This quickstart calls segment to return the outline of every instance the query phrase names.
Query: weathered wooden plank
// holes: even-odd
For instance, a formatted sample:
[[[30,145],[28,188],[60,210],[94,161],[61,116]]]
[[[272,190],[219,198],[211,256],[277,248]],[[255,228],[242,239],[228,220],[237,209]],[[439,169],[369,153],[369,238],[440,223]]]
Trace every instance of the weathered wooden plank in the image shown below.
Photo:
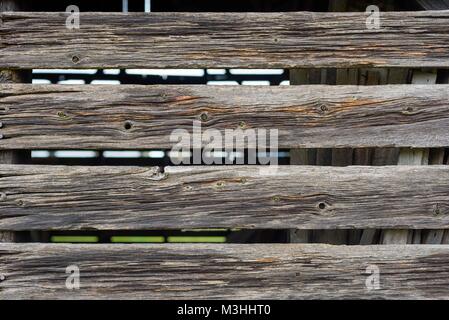
[[[387,228],[407,228],[440,229],[449,227],[449,171],[446,166],[410,167],[351,167],[281,166],[277,169],[255,166],[168,167],[163,174],[155,168],[135,167],[83,167],[0,165],[0,172],[0,230],[55,230],[104,229],[108,230],[125,229],[205,228],[209,227],[279,229],[297,228],[302,229]]]
[[[184,129],[192,133],[193,120],[200,121],[203,131],[210,128],[218,129],[223,135],[225,129],[277,129],[279,134],[279,148],[293,148],[360,147],[383,146],[440,147],[449,145],[449,134],[447,128],[449,124],[449,85],[419,85],[359,87],[353,86],[250,87],[166,86],[89,86],[0,84],[0,135],[0,149],[35,149],[39,148],[88,149],[119,149],[172,148],[175,142],[170,142],[170,135],[177,129]],[[210,146],[223,147],[221,140],[217,138]],[[269,140],[262,139],[257,142],[263,144]]]
[[[4,281],[0,282],[0,299],[7,299],[181,299],[317,299],[321,298],[348,299],[449,299],[449,245],[395,246],[342,246],[285,244],[269,245],[254,244],[248,245],[103,245],[0,244],[0,274],[4,274]],[[66,269],[69,265],[79,267],[80,289],[70,290],[66,288]],[[369,281],[377,267],[379,271],[379,290]]]
[[[413,67],[449,67],[449,31],[446,27],[449,23],[449,11],[427,11],[423,12],[382,12],[381,29],[368,29],[366,25],[367,16],[364,12],[352,13],[328,13],[306,12],[284,13],[154,13],[150,15],[143,13],[81,13],[81,29],[66,29],[67,13],[3,13],[0,18],[0,68],[90,68],[94,67],[133,68],[187,68],[210,67],[283,68],[308,67]]]

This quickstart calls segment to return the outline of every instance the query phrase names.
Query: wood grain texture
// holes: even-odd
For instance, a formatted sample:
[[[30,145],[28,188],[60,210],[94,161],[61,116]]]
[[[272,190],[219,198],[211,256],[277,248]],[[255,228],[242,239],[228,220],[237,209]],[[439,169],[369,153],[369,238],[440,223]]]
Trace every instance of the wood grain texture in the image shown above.
[[[171,229],[219,227],[234,228],[287,229],[291,228],[306,229],[383,228],[409,228],[438,229],[449,228],[449,171],[446,166],[410,167],[352,167],[280,166],[276,171],[274,167],[244,166],[168,167],[163,174],[157,168],[133,167],[81,167],[0,165],[0,230],[66,230]]]
[[[11,70],[6,70],[0,69],[0,84],[4,83],[25,82],[31,82],[31,72],[26,70],[15,71]],[[8,150],[6,151],[0,151],[0,164],[4,164],[23,163],[27,162],[31,156],[31,152],[24,150],[18,151],[14,151]],[[0,0],[0,14],[5,11],[17,11],[24,9],[25,5],[22,1],[16,0]],[[15,242],[17,239],[17,235],[13,232],[0,232],[0,242]],[[0,130],[3,125],[0,121]],[[0,17],[0,28],[2,22]],[[2,135],[0,131],[0,138]]]
[[[382,244],[395,244],[420,243],[422,237],[421,230],[382,230],[381,238]],[[398,159],[398,165],[429,165],[429,149],[417,149],[401,148]],[[435,71],[423,69],[425,70],[412,70],[412,84],[435,84],[437,79],[437,72]]]
[[[393,246],[345,246],[282,244],[268,245],[255,244],[247,245],[105,245],[0,244],[0,272],[6,279],[0,283],[0,299],[303,299],[321,299],[325,298],[342,299],[449,299],[449,245]],[[68,290],[65,285],[68,275],[65,271],[68,265],[77,265],[80,270],[80,290]],[[368,277],[367,266],[376,265],[380,272],[380,290],[368,290],[365,285]]]
[[[3,13],[0,17],[0,68],[108,68],[188,68],[211,67],[278,68],[313,67],[438,67],[449,67],[449,31],[446,27],[449,23],[449,13],[444,11],[428,11],[424,12],[381,12],[381,29],[370,30],[366,26],[367,15],[363,13],[318,13],[314,12],[270,13],[81,13],[81,29],[66,29],[67,13]]]
[[[253,87],[167,86],[83,86],[3,84],[0,88],[0,133],[3,137],[0,141],[0,149],[37,149],[41,148],[84,149],[125,149],[172,148],[176,142],[170,142],[170,135],[177,129],[184,129],[191,133],[193,121],[200,121],[203,131],[211,128],[219,130],[223,136],[226,129],[277,129],[279,133],[279,148],[369,147],[373,146],[430,147],[441,147],[449,145],[449,85],[400,85],[367,87],[349,86]],[[213,145],[222,147],[221,141],[217,140]],[[257,141],[263,144],[266,140]]]

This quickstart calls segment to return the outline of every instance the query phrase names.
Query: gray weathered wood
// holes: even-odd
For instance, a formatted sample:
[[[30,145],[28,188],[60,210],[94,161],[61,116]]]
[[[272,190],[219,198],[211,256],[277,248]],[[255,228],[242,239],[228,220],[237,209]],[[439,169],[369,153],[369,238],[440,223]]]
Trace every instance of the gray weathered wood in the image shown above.
[[[361,235],[359,244],[362,245],[370,245],[374,243],[377,243],[377,240],[381,232],[380,230],[372,229],[363,229]]]
[[[398,165],[404,165],[413,166],[426,164],[428,162],[429,150],[427,149],[410,149],[404,148],[400,150]],[[382,230],[381,240],[383,244],[405,244],[413,242],[413,232],[405,229],[398,230]]]
[[[0,244],[0,272],[5,278],[0,284],[0,299],[172,299],[318,299],[322,298],[345,299],[449,299],[449,245],[398,246],[342,246],[285,244],[265,245],[260,244],[242,245],[116,245],[66,245],[34,244],[18,245]],[[77,265],[80,271],[80,290],[70,290],[66,288],[66,268],[70,265]],[[369,290],[366,285],[371,275],[367,268],[378,267],[380,289]]]
[[[354,149],[354,156],[353,165],[366,166],[372,165],[372,162],[374,151],[376,151],[371,148],[364,148],[360,149]],[[378,237],[379,231],[375,229],[365,229],[363,230],[352,230],[348,232],[351,234],[357,234],[359,240],[358,244],[365,245],[370,245],[375,243]]]
[[[381,238],[384,244],[395,244],[418,243],[422,239],[421,230],[407,231],[409,230],[383,230]],[[429,159],[429,149],[414,149],[402,148],[400,151],[398,161],[398,165],[428,165]],[[436,84],[437,72],[434,70],[413,70],[412,83],[415,84]],[[425,243],[431,243],[426,241]]]
[[[422,237],[421,230],[410,230],[403,229],[399,230],[383,230],[381,236],[381,242],[384,244],[397,244],[420,243]],[[398,159],[398,165],[424,165],[428,164],[429,156],[429,149],[417,149],[401,148]],[[437,76],[436,72],[431,72],[416,70],[413,71],[412,82],[414,84],[435,84]]]
[[[439,244],[443,242],[445,230],[441,229],[439,230],[429,230],[424,234],[423,238],[423,243],[430,244]],[[439,165],[444,164],[444,160],[445,150],[443,147],[438,149],[430,149],[428,152],[428,159],[427,164],[434,165]],[[429,79],[431,79],[436,83],[437,78],[436,76],[437,72],[433,72],[435,75],[435,77],[431,77],[429,74]],[[443,79],[443,83],[448,83],[447,79]]]
[[[16,238],[14,232],[10,232],[5,231],[1,232],[0,233],[0,243],[5,242],[15,242]]]
[[[407,228],[440,229],[449,227],[449,171],[446,166],[398,167],[351,167],[281,166],[277,169],[255,166],[169,167],[162,174],[156,168],[134,167],[81,167],[0,165],[0,190],[2,197],[0,204],[0,230],[62,230],[99,229],[114,230],[118,229],[199,228],[208,227],[280,229],[296,228],[301,229],[386,228]]]
[[[172,148],[174,144],[169,137],[175,129],[184,129],[192,132],[193,120],[201,121],[202,129],[214,128],[223,133],[225,129],[277,129],[279,133],[279,147],[292,148],[360,147],[381,146],[441,147],[449,145],[449,85],[419,85],[358,87],[354,86],[248,87],[168,86],[80,86],[58,85],[0,85],[0,133],[3,137],[0,141],[0,149],[19,149],[54,148],[77,149],[104,148],[123,149]]]
[[[0,84],[5,83],[25,82],[29,82],[31,73],[30,71],[22,70],[21,71],[5,70],[0,69]],[[21,151],[0,151],[0,164],[5,164],[22,163],[27,162],[30,157],[31,153],[28,151],[23,150]],[[0,13],[7,11],[17,11],[23,8],[23,2],[16,0],[0,0]],[[4,231],[6,232],[0,232],[0,242],[13,242],[17,240],[17,235],[13,232]],[[0,120],[0,129],[3,125]],[[0,130],[0,137],[3,135]],[[0,17],[0,27],[2,22]]]
[[[312,149],[302,148],[298,148],[296,149],[290,149],[290,165],[306,165],[315,163],[316,155],[316,150]],[[290,85],[300,85],[311,84],[310,74],[316,71],[316,69],[289,69],[289,75]],[[307,243],[311,242],[312,238],[312,230],[294,229],[288,229],[288,236],[289,234],[288,241],[290,243]],[[307,3],[306,6],[307,9]]]
[[[400,150],[399,148],[376,148],[373,154],[372,165],[376,166],[391,165],[395,165],[397,164]]]
[[[284,13],[154,13],[150,15],[142,13],[81,13],[81,29],[66,29],[67,13],[5,13],[1,14],[0,43],[0,68],[90,68],[94,67],[151,68],[241,67],[254,68],[339,67],[383,66],[404,67],[449,67],[449,53],[446,46],[449,41],[449,11],[428,11],[424,12],[382,12],[380,29],[367,29],[365,12],[349,13],[328,13],[306,12]]]

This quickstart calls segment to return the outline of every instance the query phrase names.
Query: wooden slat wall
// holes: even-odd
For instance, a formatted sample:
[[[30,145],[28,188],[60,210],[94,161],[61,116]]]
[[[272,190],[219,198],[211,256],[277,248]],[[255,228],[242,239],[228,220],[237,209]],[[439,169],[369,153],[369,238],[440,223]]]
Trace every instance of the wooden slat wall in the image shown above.
[[[439,229],[434,230],[421,230],[418,232],[414,231],[414,236],[419,233],[419,238],[415,240],[411,243],[418,243],[419,239],[422,239],[422,243],[429,244],[443,244],[449,242],[449,237],[445,239],[445,232],[449,236],[449,230]],[[432,149],[427,149],[424,155],[428,154],[428,159],[426,162],[430,165],[443,165],[445,156],[445,148],[434,148]],[[434,79],[432,76],[438,71],[434,71],[431,73],[427,72],[427,79],[437,82],[437,75]],[[449,83],[449,79],[442,77],[441,83]]]
[[[317,162],[324,159],[331,159],[332,165],[348,165],[348,158],[352,158],[352,150],[340,149],[333,151],[320,149],[316,150],[306,149],[291,149],[290,154],[291,164],[315,164],[315,160],[310,159],[316,157]],[[303,243],[314,242],[338,244],[346,244],[347,238],[347,231],[343,230],[321,230],[317,231],[309,230],[292,229],[290,232],[290,242],[295,243]],[[335,78],[336,84],[345,84],[340,82],[339,74],[338,70],[332,69],[292,69],[290,72],[290,85],[301,85],[310,84],[319,80],[323,83],[331,84]],[[330,0],[329,3],[328,11],[332,12],[341,11],[346,11],[348,4],[346,0]],[[328,107],[323,104],[324,109]],[[298,154],[302,155],[298,159]]]
[[[370,86],[377,85],[408,83],[409,70],[402,68],[387,69],[383,68],[370,68],[356,69],[295,69],[290,71],[290,78],[291,84],[299,85],[324,83],[334,85],[366,85]],[[341,166],[356,165],[388,165],[395,164],[399,152],[392,148],[353,148],[345,149],[291,149],[291,164],[311,164]],[[292,230],[291,235],[292,242],[319,242],[335,244],[359,244],[363,245],[377,243],[380,231],[373,229],[363,230],[307,230]],[[367,6],[373,4],[381,6],[383,12],[395,10],[392,1],[382,1],[378,3],[358,1],[352,2],[337,0],[330,0],[328,11],[364,11]],[[376,90],[382,90],[379,86]]]
[[[380,241],[385,244],[396,244],[419,243],[421,242],[421,230],[410,231],[405,229],[401,230],[382,230]],[[427,165],[429,158],[429,149],[416,149],[402,148],[400,151],[398,161],[398,165]],[[422,72],[418,70],[413,70],[412,84],[435,84],[437,76],[436,72]]]
[[[395,146],[406,147],[440,147],[449,145],[449,85],[416,85],[359,87],[353,86],[249,87],[171,86],[80,86],[58,85],[0,85],[0,136],[0,149],[37,149],[41,148],[84,149],[110,148],[119,149],[172,148],[175,142],[169,140],[174,129],[184,129],[191,133],[194,120],[200,122],[204,132],[208,128],[217,129],[224,135],[224,129],[279,129],[279,148],[308,147],[306,148]],[[337,151],[343,158],[348,150]],[[221,141],[216,141],[219,147],[223,147]],[[350,159],[342,163],[352,163],[351,154]],[[258,140],[263,143],[270,141]],[[335,154],[334,159],[340,156]]]
[[[210,299],[316,299],[320,298],[349,299],[447,299],[449,295],[449,246],[359,246],[355,247],[316,245],[257,245],[75,245],[52,245],[36,244],[16,245],[0,244],[0,273],[5,275],[5,280],[0,285],[0,299],[99,299],[103,298],[134,299],[198,299],[206,297]],[[80,290],[67,290],[65,285],[67,277],[65,270],[70,264],[80,267]],[[379,290],[368,290],[366,282],[371,273],[367,272],[367,268],[374,265],[381,271]]]
[[[135,167],[95,167],[27,166],[1,165],[0,170],[0,190],[3,194],[0,210],[0,230],[62,230],[99,229],[108,230],[131,229],[174,229],[211,227],[277,229],[297,228],[301,229],[386,228],[449,228],[449,170],[444,166],[412,167],[328,167],[282,166],[275,171],[254,166],[167,167],[163,174],[155,168]]]
[[[125,14],[117,13],[82,13],[82,28],[71,30],[66,28],[66,13],[5,13],[1,14],[0,43],[0,67],[13,68],[90,68],[94,67],[129,68],[186,68],[209,67],[277,68],[318,67],[414,67],[449,67],[449,54],[446,46],[449,41],[449,13],[444,11],[428,11],[424,12],[382,12],[382,29],[374,30],[366,28],[366,13],[311,13],[307,12],[289,13],[154,13],[150,15],[142,13]]]
[[[1,62],[0,63],[0,86],[7,83],[29,82],[31,78],[31,72],[25,70],[17,71],[2,69]],[[31,152],[26,150],[18,151],[7,150],[2,152],[0,147],[0,164],[10,164],[25,163],[30,160]],[[17,11],[23,9],[23,2],[19,6],[19,1],[11,0],[0,0],[0,28],[2,23],[1,16],[2,13],[8,11]],[[0,242],[13,242],[17,240],[17,235],[13,232],[8,231],[2,232],[0,230]],[[1,130],[4,124],[0,119],[0,139],[3,138]],[[3,196],[3,193],[0,193],[0,200]],[[13,147],[12,149],[17,149]]]
[[[317,164],[321,166],[381,165],[404,162],[410,152],[410,164],[444,164],[444,149],[406,149],[399,155],[397,149],[359,149],[363,147],[443,147],[448,145],[448,86],[427,85],[360,87],[353,86],[251,87],[215,88],[200,86],[40,86],[0,84],[0,173],[0,241],[15,241],[15,231],[60,230],[119,230],[206,228],[282,229],[297,228],[295,242],[317,241],[344,244],[372,244],[378,237],[382,243],[449,243],[449,212],[449,172],[445,166],[419,167],[323,167],[285,166],[274,171],[257,166],[207,167],[169,167],[163,172],[156,168],[132,167],[81,167],[4,165],[24,161],[30,149],[127,149],[172,148],[169,136],[174,129],[191,130],[193,120],[201,121],[203,129],[279,129],[280,148],[309,148],[292,150],[292,164]],[[199,67],[284,68],[341,68],[294,70],[292,84],[306,83],[375,85],[407,82],[411,73],[405,67],[449,67],[448,39],[449,12],[382,13],[382,30],[367,30],[365,13],[174,13],[137,14],[83,13],[81,30],[65,29],[65,13],[21,13],[0,13],[0,69],[0,82],[23,82],[23,73],[11,69],[48,68],[195,68]],[[0,244],[0,299],[131,298],[158,299],[227,298],[370,298],[447,298],[449,294],[449,246],[380,246],[356,247],[313,245],[64,245]],[[65,267],[75,264],[82,268],[82,291],[67,291]],[[365,285],[368,265],[380,267],[382,289],[370,291]],[[348,1],[329,1],[330,11],[344,11]],[[17,8],[13,1],[0,0],[0,11]],[[307,229],[329,229],[310,233]],[[391,69],[375,69],[371,67],[396,67]]]

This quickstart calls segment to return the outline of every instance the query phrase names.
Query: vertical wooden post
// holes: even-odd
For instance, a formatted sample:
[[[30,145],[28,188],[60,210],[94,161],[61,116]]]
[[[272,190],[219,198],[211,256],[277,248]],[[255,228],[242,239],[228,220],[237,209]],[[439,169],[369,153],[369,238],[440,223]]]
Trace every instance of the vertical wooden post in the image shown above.
[[[27,163],[30,158],[30,151],[0,151],[0,164]],[[31,78],[31,73],[27,71],[0,70],[0,83],[6,83],[29,82]],[[0,12],[13,11],[20,11],[19,0],[0,0]],[[15,232],[4,231],[0,231],[0,242],[14,242],[17,240]],[[3,123],[2,126],[7,126],[7,123]]]

